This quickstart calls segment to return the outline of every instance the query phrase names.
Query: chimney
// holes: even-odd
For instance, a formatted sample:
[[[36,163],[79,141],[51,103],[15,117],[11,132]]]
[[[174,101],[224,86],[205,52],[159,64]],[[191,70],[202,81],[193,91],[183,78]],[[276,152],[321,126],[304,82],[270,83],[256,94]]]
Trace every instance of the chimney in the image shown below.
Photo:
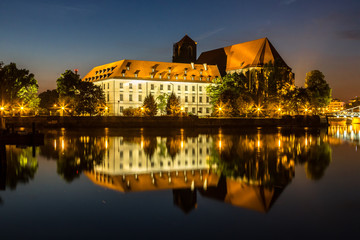
[[[206,72],[208,69],[207,63],[204,63],[203,65]]]

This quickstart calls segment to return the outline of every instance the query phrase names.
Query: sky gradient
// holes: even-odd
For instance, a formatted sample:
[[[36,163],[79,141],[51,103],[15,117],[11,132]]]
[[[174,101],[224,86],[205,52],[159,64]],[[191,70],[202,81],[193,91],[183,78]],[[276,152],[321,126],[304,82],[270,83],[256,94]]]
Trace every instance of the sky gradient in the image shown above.
[[[82,77],[95,66],[124,59],[163,61],[171,61],[173,44],[187,34],[198,43],[197,53],[247,41],[267,37],[294,72],[297,86],[303,86],[306,72],[317,69],[323,72],[333,91],[333,96],[346,101],[356,96],[360,96],[360,0],[280,0],[192,1],[184,0],[180,1],[164,0],[143,1],[79,0],[48,1],[42,0],[0,0],[0,60],[7,64],[11,62],[17,63],[18,67],[29,69],[35,76],[38,81],[40,91],[56,88],[56,80],[64,70],[77,68]]]

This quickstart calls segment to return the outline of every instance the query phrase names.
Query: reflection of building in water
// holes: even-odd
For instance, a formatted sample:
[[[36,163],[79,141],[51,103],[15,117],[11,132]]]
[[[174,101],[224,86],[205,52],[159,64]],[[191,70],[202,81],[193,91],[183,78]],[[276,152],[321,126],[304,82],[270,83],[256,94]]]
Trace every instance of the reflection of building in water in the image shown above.
[[[183,136],[183,132],[179,135],[171,137],[129,137],[109,137],[106,143],[107,149],[102,164],[95,166],[93,170],[85,173],[93,182],[104,187],[123,192],[129,192],[173,189],[174,203],[187,213],[197,206],[196,189],[205,197],[217,199],[236,206],[263,212],[267,212],[287,185],[292,179],[294,175],[294,165],[295,157],[292,152],[296,147],[300,151],[316,142],[316,139],[312,140],[312,136],[299,138],[301,142],[295,142],[295,136],[284,136],[280,134],[268,134],[232,135],[226,135],[221,132],[216,136],[199,135],[192,138]]]
[[[102,164],[95,167],[95,172],[101,172],[102,174],[117,175],[124,175],[145,173],[152,172],[158,172],[177,171],[199,169],[208,169],[207,161],[210,156],[210,150],[212,146],[212,138],[205,135],[200,135],[194,138],[186,138],[182,135],[172,137],[135,137],[131,138],[121,137],[117,137],[109,138],[106,143],[107,150]]]
[[[6,184],[6,150],[5,145],[0,145],[0,190],[5,190]]]
[[[341,144],[344,142],[348,142],[356,144],[357,146],[360,145],[360,125],[358,124],[348,125],[344,124],[346,125],[334,125],[330,126],[328,131],[330,136],[329,141],[330,144],[337,145]]]

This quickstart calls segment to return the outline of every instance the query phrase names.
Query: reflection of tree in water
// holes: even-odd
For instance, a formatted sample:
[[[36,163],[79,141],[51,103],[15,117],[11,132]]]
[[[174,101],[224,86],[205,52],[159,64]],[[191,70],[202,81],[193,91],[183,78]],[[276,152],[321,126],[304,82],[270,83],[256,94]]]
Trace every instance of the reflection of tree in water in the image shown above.
[[[167,151],[172,160],[174,160],[176,156],[176,155],[180,153],[181,145],[181,137],[179,136],[168,136],[166,140],[166,145]]]
[[[273,185],[276,183],[282,182],[286,183],[290,181],[293,176],[294,169],[293,162],[278,152],[276,139],[276,135],[242,135],[238,136],[234,135],[227,135],[222,136],[221,147],[216,146],[218,153],[213,154],[211,160],[213,165],[215,162],[219,173],[228,177],[240,178],[246,181],[263,185]]]
[[[66,136],[54,137],[56,138],[47,139],[47,144],[43,147],[40,148],[41,152],[40,154],[44,156],[49,157],[49,156],[57,161],[57,173],[63,177],[66,181],[70,182],[79,176],[82,171],[92,169],[94,165],[101,164],[104,158],[106,152],[107,140],[105,137],[100,137],[84,136],[78,137]]]
[[[311,146],[308,152],[307,153],[307,160],[305,164],[305,166],[306,174],[307,178],[314,180],[318,180],[322,178],[324,175],[326,169],[329,165],[331,161],[331,148],[329,144],[327,143],[321,143],[323,144]]]
[[[321,133],[309,134],[303,132],[295,134],[254,134],[235,136],[237,135],[225,135],[217,136],[211,153],[210,164],[216,164],[219,172],[225,176],[239,178],[251,182],[255,182],[263,184],[272,184],[291,180],[294,170],[294,164],[305,164],[308,179],[316,180],[320,179],[323,175],[331,160],[331,149],[329,144],[324,141],[325,137]]]
[[[38,163],[37,158],[32,156],[32,148],[28,147],[29,148],[22,149],[16,148],[11,146],[7,148],[6,161],[6,185],[12,189],[16,189],[17,183],[28,183],[32,179],[33,179],[38,168]]]
[[[151,160],[157,148],[157,142],[156,137],[152,136],[148,137],[144,137],[144,141],[143,148],[144,152],[149,159]]]

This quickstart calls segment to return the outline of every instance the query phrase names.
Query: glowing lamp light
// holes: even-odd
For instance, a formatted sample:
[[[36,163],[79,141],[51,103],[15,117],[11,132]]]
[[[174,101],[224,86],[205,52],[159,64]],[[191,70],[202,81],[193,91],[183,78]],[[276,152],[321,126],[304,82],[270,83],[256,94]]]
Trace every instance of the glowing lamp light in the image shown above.
[[[222,107],[219,107],[219,111],[222,111]]]
[[[107,105],[105,108],[106,112],[108,109]]]
[[[4,107],[0,107],[0,110],[3,111],[4,111]]]
[[[184,109],[184,107],[183,107],[180,108],[182,112]]]
[[[62,110],[65,110],[65,107],[61,107]]]
[[[22,110],[24,110],[24,107],[22,106],[19,108]]]
[[[53,107],[57,107],[57,104],[54,104]]]
[[[281,108],[278,108],[279,113],[281,110]]]
[[[306,108],[305,111],[306,112],[309,110]]]

